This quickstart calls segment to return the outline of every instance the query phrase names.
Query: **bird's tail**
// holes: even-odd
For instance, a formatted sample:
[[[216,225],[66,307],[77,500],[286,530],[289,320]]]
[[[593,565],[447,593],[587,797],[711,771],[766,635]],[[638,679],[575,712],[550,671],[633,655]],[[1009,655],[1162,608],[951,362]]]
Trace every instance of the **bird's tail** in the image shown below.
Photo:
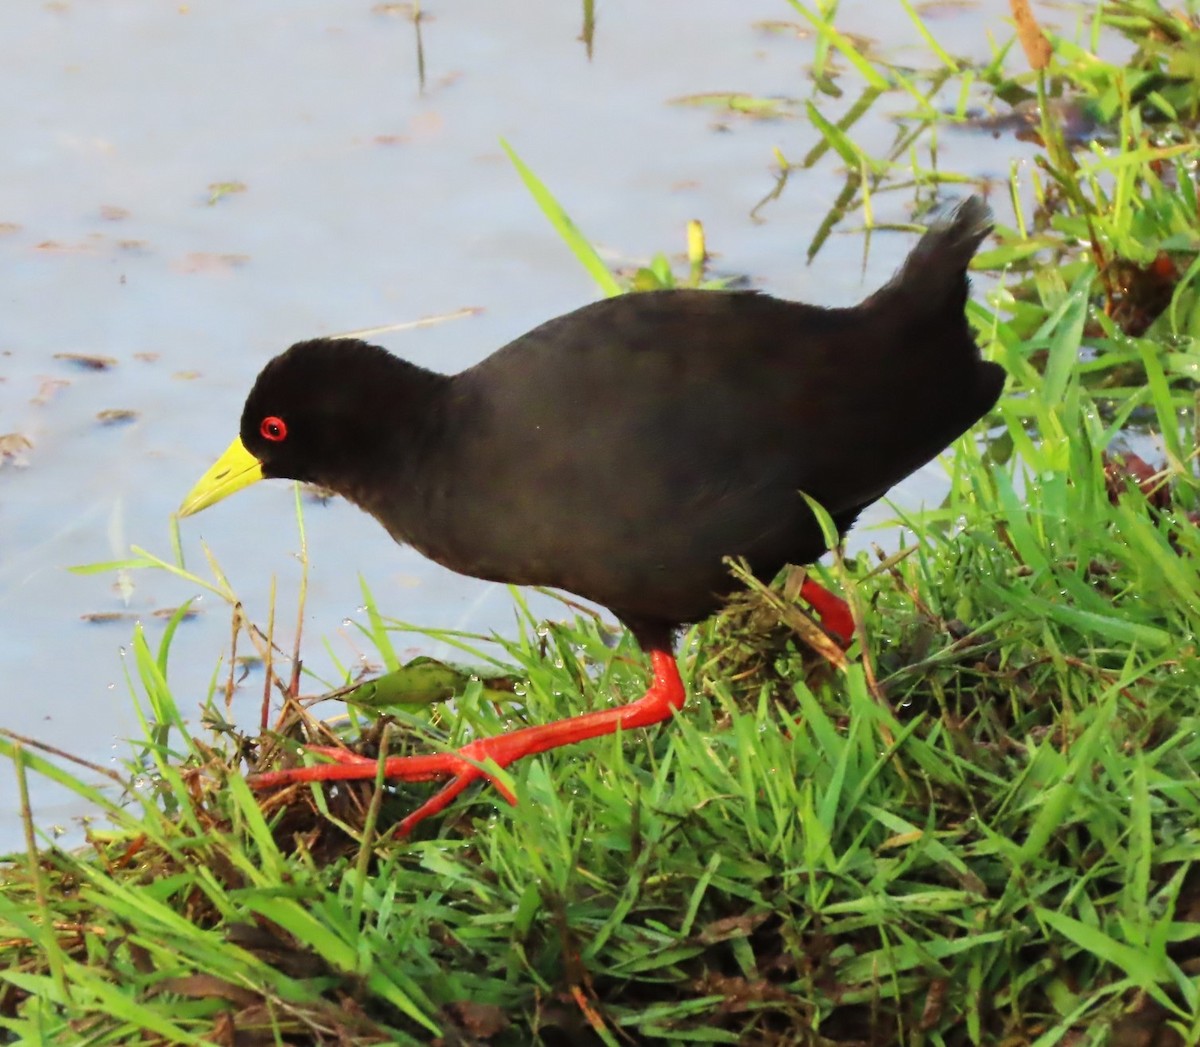
[[[969,290],[967,266],[992,227],[992,213],[979,197],[971,197],[957,207],[947,218],[933,224],[917,244],[895,277],[867,301],[881,323],[887,323],[902,344],[920,348],[909,360],[921,375],[920,381],[942,388],[958,388],[955,402],[944,401],[938,409],[944,414],[946,442],[963,431],[991,408],[1002,391],[1006,375],[1001,365],[983,360],[965,312]]]
[[[972,196],[962,203],[947,217],[932,225],[917,244],[893,279],[868,299],[870,304],[902,296],[916,312],[959,316],[965,307],[969,288],[966,268],[993,226],[992,212],[979,196]]]

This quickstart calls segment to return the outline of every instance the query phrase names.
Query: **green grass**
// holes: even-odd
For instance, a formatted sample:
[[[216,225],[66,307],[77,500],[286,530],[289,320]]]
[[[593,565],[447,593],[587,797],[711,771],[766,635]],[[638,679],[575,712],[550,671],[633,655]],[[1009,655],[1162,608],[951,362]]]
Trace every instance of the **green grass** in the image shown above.
[[[919,150],[948,116],[927,103],[948,76],[990,85],[997,110],[1018,97],[1084,97],[1119,134],[1107,145],[1069,143],[1046,121],[1046,154],[1032,186],[1039,209],[1001,230],[979,265],[1000,274],[970,311],[986,353],[1009,369],[1011,385],[979,440],[963,439],[946,458],[951,487],[942,506],[908,518],[902,550],[862,556],[830,569],[863,618],[865,641],[840,668],[812,653],[792,571],[769,592],[751,589],[681,646],[690,703],[672,723],[526,759],[509,770],[521,804],[509,809],[490,788],[472,792],[405,842],[387,832],[431,787],[312,789],[259,798],[244,777],[325,731],[292,699],[259,737],[243,738],[225,723],[225,670],[215,669],[202,731],[189,730],[168,686],[174,621],[156,649],[135,633],[130,687],[145,726],[118,793],[26,740],[0,737],[20,790],[34,773],[62,782],[101,811],[80,851],[59,849],[27,819],[27,844],[0,876],[0,1025],[15,1043],[291,1043],[612,1044],[1182,1044],[1200,1042],[1200,544],[1196,465],[1200,223],[1188,150],[1194,152],[1196,31],[1147,1],[1106,6],[1074,41],[1055,39],[1047,70],[1005,81],[998,66],[968,70],[930,37],[931,72],[889,69],[834,29],[832,14],[793,3],[821,31],[812,112],[859,75],[865,97],[912,100],[894,155],[866,158],[852,141],[855,117],[816,120],[849,173],[841,204],[870,217],[879,192],[906,192],[919,202],[964,178],[921,163]],[[394,640],[412,627],[388,619],[368,593],[364,636],[390,674],[371,690],[350,692],[350,731],[393,754],[571,714],[640,695],[646,671],[634,644],[587,617],[544,625],[524,613],[518,636],[497,642],[447,633],[473,674],[426,662],[402,667]],[[1147,44],[1120,70],[1088,55],[1100,19]],[[520,174],[574,251],[595,268],[589,245],[548,190],[518,161]],[[267,643],[273,626],[246,634],[285,693],[294,663]],[[1153,485],[1115,457],[1131,443],[1156,461]],[[664,257],[630,283],[664,287],[676,282]],[[210,559],[211,579],[186,575],[236,605],[234,590]],[[120,568],[183,572],[178,563],[141,553]],[[704,282],[702,247],[679,282]],[[304,683],[318,693],[355,682],[346,678]],[[456,691],[453,713],[436,701]]]

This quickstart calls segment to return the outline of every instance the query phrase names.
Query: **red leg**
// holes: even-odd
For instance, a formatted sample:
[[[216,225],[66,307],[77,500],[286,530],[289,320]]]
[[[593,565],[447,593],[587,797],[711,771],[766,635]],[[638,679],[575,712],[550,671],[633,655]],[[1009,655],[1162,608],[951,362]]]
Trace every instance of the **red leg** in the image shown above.
[[[799,594],[821,617],[822,623],[826,629],[847,644],[854,638],[854,622],[848,604],[842,599],[809,577],[805,577]]]
[[[384,764],[384,777],[407,781],[422,781],[451,776],[453,780],[399,824],[398,833],[406,835],[423,819],[442,810],[473,781],[483,777],[492,781],[511,804],[517,799],[481,765],[490,760],[504,768],[522,757],[618,731],[648,726],[665,720],[684,705],[685,693],[675,658],[669,650],[651,648],[649,652],[654,674],[650,687],[641,699],[620,707],[592,712],[542,725],[527,727],[499,735],[475,740],[455,752],[387,758]],[[334,762],[254,775],[251,784],[258,790],[300,782],[375,778],[379,762],[338,749],[312,747],[311,751],[331,757]]]

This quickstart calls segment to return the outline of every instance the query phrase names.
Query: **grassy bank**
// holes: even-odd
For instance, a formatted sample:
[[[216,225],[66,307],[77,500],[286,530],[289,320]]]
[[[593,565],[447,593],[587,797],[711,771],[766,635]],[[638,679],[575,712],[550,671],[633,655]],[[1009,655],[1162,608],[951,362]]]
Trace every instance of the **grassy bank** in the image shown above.
[[[803,168],[839,156],[846,186],[824,232],[850,214],[869,225],[880,192],[926,201],[966,180],[937,166],[928,145],[951,122],[991,134],[1012,113],[1041,143],[1040,163],[992,192],[1017,206],[985,253],[972,318],[986,353],[1012,376],[996,413],[945,457],[951,486],[942,506],[906,519],[902,550],[835,563],[827,580],[848,594],[863,628],[845,660],[814,652],[792,571],[770,590],[752,589],[680,648],[690,703],[671,724],[529,758],[510,769],[517,808],[482,789],[400,841],[387,828],[431,791],[424,784],[254,795],[244,779],[326,732],[297,699],[292,660],[243,619],[224,578],[187,576],[228,600],[244,648],[263,655],[274,709],[260,735],[245,738],[228,723],[234,677],[216,667],[201,730],[188,726],[169,684],[173,622],[157,649],[134,634],[129,684],[146,732],[115,787],[96,788],[98,774],[16,737],[0,737],[21,789],[33,773],[65,783],[101,811],[80,851],[59,850],[29,823],[26,850],[0,869],[0,1029],[27,1044],[617,1044],[665,1042],[756,1044],[1184,1044],[1200,1042],[1200,540],[1196,472],[1200,222],[1194,177],[1200,37],[1195,25],[1144,0],[1099,8],[1076,40],[1044,38],[1031,24],[985,68],[966,68],[940,48],[927,24],[930,70],[895,69],[868,55],[809,4],[791,9],[821,40],[805,116],[824,131],[822,147],[795,163],[780,155],[778,193],[795,192]],[[453,636],[471,673],[396,658],[397,623],[369,595],[363,639],[390,674],[385,686],[351,693],[349,734],[393,755],[584,711],[641,694],[646,669],[634,645],[589,617],[526,625],[513,641]],[[862,112],[909,106],[889,156],[867,156],[853,141]],[[706,280],[697,245],[688,274],[676,278],[663,258],[629,278],[639,287]],[[616,291],[543,186],[519,168],[571,246]],[[1094,55],[1101,29],[1138,42],[1135,60],[1117,69]],[[947,84],[990,99],[995,112],[945,111]],[[124,566],[183,573],[176,563],[140,553]]]

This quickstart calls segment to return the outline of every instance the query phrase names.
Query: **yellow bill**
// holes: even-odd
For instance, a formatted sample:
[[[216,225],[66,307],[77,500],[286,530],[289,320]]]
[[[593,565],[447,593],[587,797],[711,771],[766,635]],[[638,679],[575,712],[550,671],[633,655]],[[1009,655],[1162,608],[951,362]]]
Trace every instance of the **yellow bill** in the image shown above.
[[[234,493],[263,479],[261,464],[245,447],[238,437],[195,485],[183,502],[177,514],[182,517],[197,513]]]

